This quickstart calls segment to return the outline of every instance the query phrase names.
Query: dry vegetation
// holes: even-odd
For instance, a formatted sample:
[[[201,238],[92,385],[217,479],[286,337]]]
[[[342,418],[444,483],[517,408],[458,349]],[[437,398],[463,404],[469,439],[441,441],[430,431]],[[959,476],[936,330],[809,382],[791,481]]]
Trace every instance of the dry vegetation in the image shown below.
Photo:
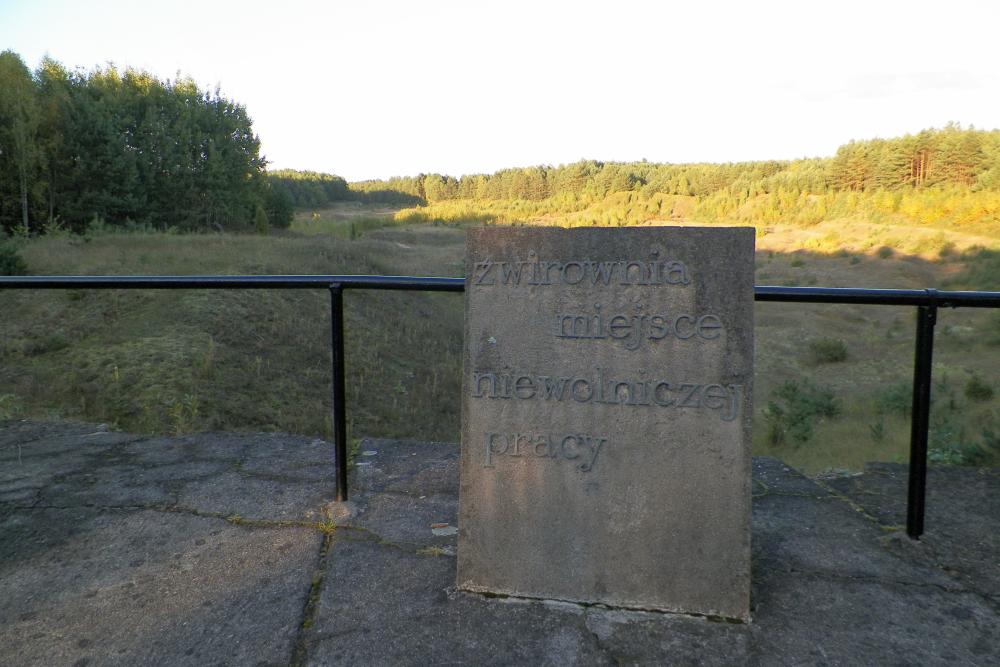
[[[326,293],[307,291],[188,291],[8,291],[0,293],[0,387],[0,417],[59,417],[104,421],[124,429],[153,433],[224,429],[278,430],[329,436],[329,317]],[[755,453],[775,455],[812,473],[833,469],[856,469],[871,460],[906,460],[914,317],[912,309],[760,303],[756,310]],[[453,223],[409,224],[405,215],[392,219],[390,210],[347,204],[332,209],[299,213],[290,230],[277,236],[124,234],[43,237],[24,242],[20,252],[34,274],[250,274],[361,273],[461,276],[464,231]],[[354,292],[347,295],[348,401],[351,434],[457,440],[459,427],[462,307],[459,295]],[[999,236],[946,229],[914,230],[862,220],[841,220],[808,227],[775,225],[758,229],[757,284],[927,288],[931,287],[1000,289]],[[931,448],[935,462],[996,464],[1000,454],[1000,312],[958,310],[941,312],[938,327]]]

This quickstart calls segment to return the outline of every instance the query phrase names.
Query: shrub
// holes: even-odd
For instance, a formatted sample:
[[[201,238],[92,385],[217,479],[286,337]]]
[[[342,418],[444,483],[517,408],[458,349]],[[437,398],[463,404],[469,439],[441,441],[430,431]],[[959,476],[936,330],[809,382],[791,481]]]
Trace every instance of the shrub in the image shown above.
[[[879,393],[875,398],[875,405],[876,409],[879,414],[895,414],[909,418],[912,406],[912,387],[906,383],[900,383],[891,386]]]
[[[809,342],[809,359],[814,365],[843,362],[847,359],[848,355],[846,344],[841,339],[826,338]]]
[[[868,425],[871,438],[874,442],[879,443],[885,441],[886,431],[884,416],[877,422]]]
[[[978,446],[967,437],[966,429],[958,418],[958,410],[950,404],[942,406],[933,405],[929,431],[928,461],[935,464],[948,465],[969,465],[982,456],[983,452]]]
[[[964,451],[956,446],[950,445],[942,448],[931,448],[928,450],[927,459],[929,463],[941,465],[963,465],[967,463],[967,459]]]
[[[805,265],[805,261],[798,257],[791,259],[790,266],[796,268],[801,267]]]
[[[933,463],[956,465],[995,466],[1000,455],[1000,411],[995,410],[979,419],[977,424],[970,423],[965,417],[968,408],[957,399],[954,389],[945,380],[936,381],[932,396],[929,436],[928,460]]]
[[[893,256],[894,252],[893,248],[886,246],[881,246],[876,252],[877,256],[881,259],[885,259],[889,258]]]
[[[23,409],[23,405],[16,395],[12,394],[0,394],[0,421],[12,419],[20,415]]]
[[[16,249],[12,244],[0,242],[0,275],[13,276],[23,275],[27,274],[27,265]]]
[[[814,424],[824,418],[832,418],[839,415],[841,409],[832,389],[828,387],[819,387],[807,382],[786,381],[772,393],[770,400],[763,411],[763,415],[768,424],[768,440],[775,445],[783,444],[789,440],[801,445],[812,437]]]
[[[966,397],[973,401],[982,402],[990,400],[994,395],[994,391],[992,386],[981,378],[978,374],[973,374],[965,384],[964,392]]]

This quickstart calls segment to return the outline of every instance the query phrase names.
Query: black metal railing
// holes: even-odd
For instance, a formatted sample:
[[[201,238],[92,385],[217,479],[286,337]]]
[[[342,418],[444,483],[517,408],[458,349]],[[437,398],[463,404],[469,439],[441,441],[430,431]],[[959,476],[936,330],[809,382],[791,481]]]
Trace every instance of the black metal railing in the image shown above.
[[[464,278],[348,275],[322,275],[288,276],[272,275],[268,276],[50,276],[0,277],[0,288],[46,289],[327,289],[330,294],[331,321],[332,423],[335,448],[336,489],[338,501],[348,499],[343,298],[344,289],[363,289],[462,292],[465,288]],[[924,530],[927,453],[934,330],[938,309],[944,307],[1000,308],[1000,292],[800,287],[756,286],[755,301],[865,305],[917,306],[917,312],[906,530],[911,538],[918,539]]]

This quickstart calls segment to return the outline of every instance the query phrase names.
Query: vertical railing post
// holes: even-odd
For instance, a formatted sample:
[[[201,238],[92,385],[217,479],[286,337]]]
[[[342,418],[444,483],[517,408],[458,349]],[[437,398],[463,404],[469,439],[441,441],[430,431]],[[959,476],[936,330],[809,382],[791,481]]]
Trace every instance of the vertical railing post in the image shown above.
[[[348,475],[345,394],[344,326],[343,291],[340,284],[329,285],[331,309],[332,413],[331,417],[335,448],[336,486],[336,501],[346,501],[348,496]]]
[[[927,466],[927,453],[931,396],[932,356],[933,352],[934,332],[937,316],[937,304],[933,290],[928,290],[932,298],[929,305],[918,307],[917,317],[911,422],[911,439],[909,469],[906,532],[911,539],[918,540],[924,530],[925,499]]]

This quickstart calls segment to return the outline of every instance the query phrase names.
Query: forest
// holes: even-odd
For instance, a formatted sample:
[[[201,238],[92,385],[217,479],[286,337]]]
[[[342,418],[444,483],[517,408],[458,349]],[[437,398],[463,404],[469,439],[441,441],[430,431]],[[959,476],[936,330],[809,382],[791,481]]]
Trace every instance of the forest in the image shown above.
[[[218,93],[201,90],[190,78],[162,81],[147,73],[131,69],[121,72],[112,65],[87,72],[69,70],[48,57],[32,73],[14,51],[0,52],[0,231],[36,234],[51,228],[83,232],[91,224],[117,227],[142,226],[161,231],[236,230],[266,231],[270,227],[285,227],[291,222],[291,203],[266,178],[266,163],[246,109]]]
[[[900,138],[853,141],[840,147],[834,157],[783,161],[716,164],[660,164],[643,161],[627,163],[584,160],[568,165],[505,169],[491,175],[477,174],[458,178],[435,174],[353,183],[350,188],[358,192],[395,191],[415,197],[426,203],[462,199],[499,200],[538,200],[569,196],[599,199],[616,192],[642,192],[744,201],[760,194],[787,191],[821,194],[831,191],[898,191],[939,186],[960,186],[976,190],[1000,190],[1000,131],[982,131],[951,124],[940,130],[927,130]]]
[[[421,201],[421,205],[396,214],[403,221],[491,222],[512,224],[558,218],[561,224],[611,226],[643,223],[652,220],[672,220],[764,226],[774,224],[807,226],[838,218],[862,218],[876,222],[890,217],[900,224],[957,225],[971,231],[1000,222],[1000,132],[965,128],[955,123],[898,138],[848,142],[829,158],[718,164],[669,164],[583,160],[568,165],[505,169],[490,175],[480,174],[458,178],[437,174],[352,183],[349,188],[358,193],[395,191]]]
[[[505,169],[494,173],[460,176],[431,174],[347,183],[339,177],[311,172],[279,171],[284,191],[296,208],[316,210],[341,201],[358,201],[408,207],[395,214],[398,222],[475,222],[516,224],[533,221],[567,225],[610,226],[640,224],[653,220],[738,224],[811,226],[827,220],[846,218],[910,225],[957,226],[972,234],[991,230],[1000,219],[1000,130],[986,131],[954,124],[897,138],[852,141],[841,146],[833,157],[718,164],[681,164],[584,160],[565,165]]]
[[[269,172],[246,108],[218,93],[202,90],[190,79],[162,81],[145,72],[108,67],[72,72],[48,57],[31,73],[15,52],[0,52],[0,231],[35,235],[52,228],[83,232],[94,225],[116,229],[141,227],[159,231],[236,231],[260,233],[289,226],[296,208],[317,210],[334,203],[348,201],[408,208],[396,215],[401,222],[456,221],[516,223],[559,216],[562,225],[623,225],[665,220],[766,225],[773,223],[808,225],[842,217],[893,218],[904,224],[948,224],[974,228],[1000,221],[1000,133],[953,124],[897,138],[849,141],[833,157],[718,164],[580,161],[560,166],[545,165],[460,176],[430,174],[350,183],[332,174],[287,169]]]
[[[322,208],[336,202],[351,201],[365,203],[410,206],[427,204],[425,196],[416,194],[412,183],[423,180],[423,176],[414,179],[394,178],[387,181],[371,181],[364,184],[349,184],[339,176],[311,171],[300,171],[289,169],[268,172],[268,178],[272,187],[296,208],[302,209],[313,208]]]

